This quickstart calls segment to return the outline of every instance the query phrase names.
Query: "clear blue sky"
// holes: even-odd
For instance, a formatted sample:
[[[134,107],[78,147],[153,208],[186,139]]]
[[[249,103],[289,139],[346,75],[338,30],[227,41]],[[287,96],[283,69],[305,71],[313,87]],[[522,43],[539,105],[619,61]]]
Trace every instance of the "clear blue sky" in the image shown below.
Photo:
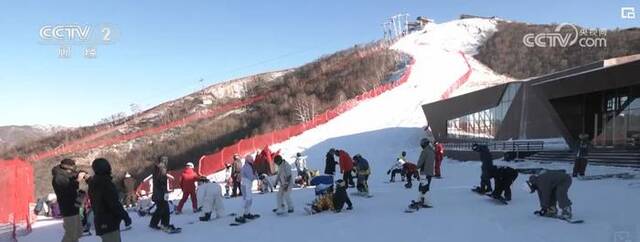
[[[408,12],[412,18],[423,15],[441,22],[457,18],[462,13],[491,16],[536,23],[569,22],[591,27],[607,28],[640,26],[640,19],[624,20],[620,18],[620,6],[635,6],[640,12],[640,0],[614,0],[588,1],[584,0],[492,1],[450,0],[435,1],[419,0],[363,0],[359,1],[341,0],[306,1],[295,0],[173,1],[146,0],[126,1],[57,1],[7,0],[0,3],[0,125],[23,124],[89,125],[111,114],[129,110],[130,103],[136,103],[146,108],[197,90],[203,85],[197,81],[202,78],[209,84],[249,74],[298,66],[324,55],[353,45],[378,39],[382,36],[381,24],[385,18],[400,12]],[[121,33],[115,44],[107,46],[97,46],[97,59],[86,59],[81,55],[82,47],[72,46],[72,58],[58,59],[58,46],[40,44],[39,31],[42,26],[71,23],[97,25],[109,23]]]

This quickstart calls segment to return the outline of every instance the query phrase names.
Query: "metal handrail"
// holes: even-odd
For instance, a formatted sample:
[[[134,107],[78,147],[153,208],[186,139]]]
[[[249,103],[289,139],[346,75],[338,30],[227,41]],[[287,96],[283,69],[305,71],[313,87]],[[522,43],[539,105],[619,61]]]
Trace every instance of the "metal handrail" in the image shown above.
[[[471,151],[473,144],[480,144],[488,146],[489,150],[495,152],[536,152],[544,150],[544,141],[498,141],[496,142],[471,142],[449,143],[443,143],[445,150],[466,151]]]

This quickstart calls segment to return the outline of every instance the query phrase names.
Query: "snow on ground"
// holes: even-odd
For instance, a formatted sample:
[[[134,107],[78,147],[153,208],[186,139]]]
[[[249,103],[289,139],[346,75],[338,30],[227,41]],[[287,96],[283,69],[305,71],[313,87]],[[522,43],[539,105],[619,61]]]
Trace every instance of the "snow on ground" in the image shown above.
[[[477,37],[484,34],[470,30],[491,29],[486,20],[460,20],[429,27],[433,33],[414,33],[402,39],[393,47],[413,55],[416,61],[408,82],[378,97],[367,101],[329,122],[273,147],[282,151],[286,159],[300,150],[307,155],[310,167],[323,171],[325,152],[333,147],[347,150],[352,155],[359,153],[369,160],[373,171],[369,183],[373,198],[351,197],[355,209],[337,214],[328,212],[310,216],[303,213],[302,207],[314,198],[313,189],[298,189],[291,194],[297,208],[295,213],[282,217],[274,216],[270,210],[275,207],[275,194],[254,194],[253,211],[264,217],[238,227],[228,227],[233,218],[223,218],[212,222],[188,224],[198,218],[186,205],[184,215],[172,216],[172,223],[184,229],[181,234],[168,235],[147,228],[150,217],[141,218],[132,213],[134,229],[122,233],[123,241],[295,241],[365,241],[369,242],[414,241],[611,241],[616,230],[639,233],[640,193],[637,186],[628,186],[629,180],[574,181],[570,194],[574,202],[575,216],[586,220],[585,224],[569,224],[559,220],[536,217],[531,213],[538,208],[537,196],[522,189],[526,177],[522,174],[513,186],[513,200],[509,206],[498,205],[489,198],[472,193],[469,189],[479,182],[480,164],[476,162],[461,162],[446,160],[443,165],[444,179],[434,179],[429,196],[434,207],[409,214],[403,212],[409,202],[417,196],[417,189],[405,189],[401,183],[385,183],[388,179],[386,172],[401,150],[407,151],[409,160],[416,161],[419,153],[418,142],[425,134],[422,128],[426,123],[420,105],[437,100],[448,86],[466,71],[466,65],[456,50],[470,51],[478,45]],[[36,222],[33,233],[19,239],[23,241],[58,241],[62,234],[62,227],[58,222]],[[539,164],[529,162],[505,165],[520,167],[547,167],[571,169],[568,164]],[[240,212],[242,200],[234,198],[224,201],[228,212]],[[588,172],[605,173],[624,171],[629,169],[591,166]],[[99,241],[98,237],[85,237],[80,241]],[[443,36],[434,36],[437,30]]]

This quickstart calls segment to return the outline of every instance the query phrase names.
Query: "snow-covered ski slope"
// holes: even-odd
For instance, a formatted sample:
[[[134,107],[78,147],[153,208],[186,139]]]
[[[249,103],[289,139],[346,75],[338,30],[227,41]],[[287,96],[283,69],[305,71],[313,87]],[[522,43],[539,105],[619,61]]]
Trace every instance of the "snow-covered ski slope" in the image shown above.
[[[569,224],[563,221],[537,217],[532,212],[538,208],[537,196],[522,189],[527,176],[521,175],[513,186],[513,200],[506,206],[498,204],[487,197],[471,193],[470,188],[479,182],[480,164],[476,162],[461,162],[446,160],[443,165],[443,179],[434,179],[429,196],[434,207],[409,214],[402,212],[417,194],[416,187],[406,190],[400,182],[387,184],[388,177],[385,173],[402,149],[407,151],[409,160],[414,161],[418,158],[418,142],[425,134],[423,128],[425,121],[420,105],[437,100],[448,86],[466,72],[467,67],[458,51],[472,53],[485,35],[496,27],[488,20],[471,20],[453,21],[429,27],[426,33],[414,33],[400,40],[393,48],[412,54],[416,61],[408,82],[378,97],[367,101],[329,122],[273,147],[281,150],[287,159],[297,152],[306,153],[310,168],[323,170],[325,153],[332,147],[346,150],[352,155],[359,153],[369,160],[373,171],[369,183],[373,198],[351,197],[355,210],[338,213],[326,212],[315,215],[305,215],[303,207],[315,197],[312,189],[297,189],[292,194],[296,212],[282,217],[274,215],[270,210],[276,206],[275,193],[262,195],[254,194],[253,211],[262,215],[260,219],[238,227],[229,227],[232,217],[223,218],[212,222],[189,224],[200,215],[192,214],[187,204],[184,214],[172,217],[172,223],[184,229],[181,234],[168,235],[147,228],[150,217],[140,218],[132,212],[134,229],[122,233],[123,241],[141,242],[154,241],[231,241],[235,242],[276,241],[307,241],[311,242],[346,241],[388,242],[393,241],[463,241],[476,242],[485,241],[498,242],[526,241],[613,241],[616,232],[629,232],[636,236],[640,229],[640,191],[638,187],[626,185],[633,181],[619,180],[574,181],[570,194],[573,201],[575,217],[587,220],[585,224]],[[36,223],[33,233],[19,239],[23,241],[59,241],[62,235],[62,227],[59,221]],[[569,164],[518,163],[517,167],[546,167],[570,169]],[[622,168],[588,167],[589,173],[607,173],[630,171]],[[241,210],[241,199],[224,200],[227,213]],[[81,241],[101,241],[95,236],[81,239]],[[499,164],[517,166],[510,163]]]

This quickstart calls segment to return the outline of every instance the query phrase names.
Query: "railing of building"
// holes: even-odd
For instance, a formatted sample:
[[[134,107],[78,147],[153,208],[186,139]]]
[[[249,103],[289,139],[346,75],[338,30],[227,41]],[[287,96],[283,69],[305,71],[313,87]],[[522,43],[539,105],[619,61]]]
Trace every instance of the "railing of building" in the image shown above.
[[[497,141],[495,142],[472,142],[450,143],[444,143],[445,150],[458,151],[472,151],[472,145],[477,144],[487,145],[490,151],[495,152],[538,152],[544,150],[544,141]]]

